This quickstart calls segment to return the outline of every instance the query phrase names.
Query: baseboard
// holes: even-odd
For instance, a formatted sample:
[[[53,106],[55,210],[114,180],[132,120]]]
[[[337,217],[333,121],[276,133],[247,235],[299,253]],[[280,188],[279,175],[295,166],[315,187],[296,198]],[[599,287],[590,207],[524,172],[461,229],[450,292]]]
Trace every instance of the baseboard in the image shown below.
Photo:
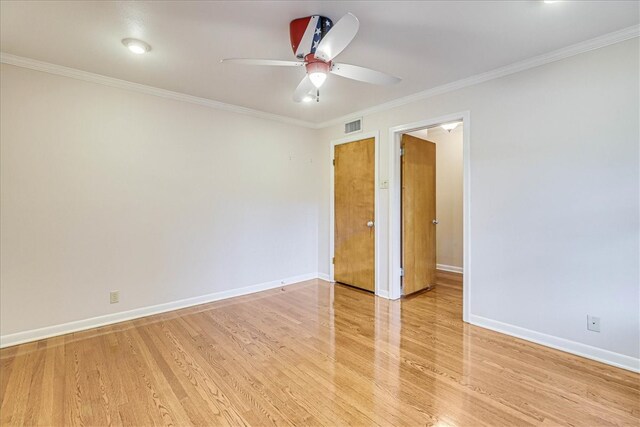
[[[386,299],[390,299],[389,294],[390,293],[386,290],[380,290],[376,292],[376,296],[381,297]]]
[[[620,368],[635,372],[640,372],[640,359],[602,349],[581,343],[545,334],[509,324],[479,316],[471,314],[469,320],[471,324],[512,336],[549,347],[569,353],[590,359]]]
[[[325,281],[332,282],[332,281],[329,275],[324,273],[318,273],[317,278]]]
[[[442,264],[437,264],[435,269],[450,272],[458,273],[462,274],[463,272],[463,268],[461,267],[453,266]]]
[[[0,348],[6,347],[47,338],[85,330],[122,322],[148,316],[211,302],[245,295],[285,286],[312,279],[322,278],[320,273],[311,273],[258,284],[241,288],[217,292],[200,296],[135,309],[51,326],[21,332],[0,336]]]

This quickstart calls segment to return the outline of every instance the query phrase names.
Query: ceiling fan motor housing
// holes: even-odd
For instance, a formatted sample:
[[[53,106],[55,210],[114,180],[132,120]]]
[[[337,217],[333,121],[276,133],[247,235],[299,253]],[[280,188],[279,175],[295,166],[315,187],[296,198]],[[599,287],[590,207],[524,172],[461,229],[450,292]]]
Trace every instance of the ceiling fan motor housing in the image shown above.
[[[331,62],[326,62],[320,59],[315,58],[314,54],[308,54],[305,58],[306,66],[306,70],[308,74],[314,73],[315,72],[319,72],[328,74],[331,68]]]
[[[329,18],[318,15],[308,16],[310,17],[299,18],[290,22],[290,36],[291,44],[294,54],[298,59],[302,59],[310,54],[314,54],[319,43],[332,27],[333,23]]]

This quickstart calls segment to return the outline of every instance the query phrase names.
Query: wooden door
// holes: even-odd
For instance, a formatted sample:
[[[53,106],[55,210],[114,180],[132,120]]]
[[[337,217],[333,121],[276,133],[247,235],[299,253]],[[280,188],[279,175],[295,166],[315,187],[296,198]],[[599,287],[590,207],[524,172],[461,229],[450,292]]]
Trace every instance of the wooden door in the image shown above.
[[[374,256],[375,248],[374,232],[375,192],[375,140],[370,138],[335,146],[334,185],[335,226],[334,231],[334,281],[375,292],[374,272],[375,268]]]
[[[435,286],[436,254],[436,198],[436,145],[432,142],[408,135],[403,135],[401,141],[403,150],[401,175],[402,189],[402,259],[404,272],[403,281],[403,294],[407,295],[431,287]]]

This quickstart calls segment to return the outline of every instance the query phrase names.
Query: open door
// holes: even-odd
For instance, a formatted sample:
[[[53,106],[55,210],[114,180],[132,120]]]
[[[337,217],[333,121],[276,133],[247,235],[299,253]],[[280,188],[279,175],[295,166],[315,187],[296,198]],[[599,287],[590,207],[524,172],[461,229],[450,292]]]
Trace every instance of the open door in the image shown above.
[[[401,196],[402,202],[402,263],[404,274],[402,281],[404,296],[435,286],[436,262],[436,149],[435,143],[405,134],[402,138],[401,182],[402,190]]]
[[[375,208],[375,140],[371,138],[335,146],[334,159],[334,204],[335,208],[334,247],[334,281],[375,292],[375,282],[374,278],[375,264],[374,218]]]

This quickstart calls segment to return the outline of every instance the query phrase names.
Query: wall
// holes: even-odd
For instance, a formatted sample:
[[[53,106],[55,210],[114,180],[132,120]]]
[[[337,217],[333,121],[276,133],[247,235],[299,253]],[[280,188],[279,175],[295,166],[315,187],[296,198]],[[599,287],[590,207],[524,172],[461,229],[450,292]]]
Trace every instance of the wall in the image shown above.
[[[463,261],[463,127],[459,126],[450,132],[438,127],[411,132],[411,135],[434,142],[436,146],[436,216],[439,222],[436,231],[436,261],[439,268],[462,271]]]
[[[217,293],[233,293],[248,286],[298,279],[317,275],[319,155],[323,150],[314,130],[76,80],[2,64],[1,77],[1,277],[0,332],[3,336],[64,323]],[[109,290],[120,290],[120,304],[109,305]]]
[[[1,199],[0,204],[0,335],[6,336],[43,327],[214,294],[229,294],[251,286],[328,273],[329,187],[329,141],[343,136],[339,125],[317,131],[4,65],[0,72]],[[380,130],[380,182],[389,178],[388,127],[467,110],[471,111],[471,256],[468,265],[471,286],[471,322],[625,366],[638,366],[640,327],[639,87],[638,38],[364,117],[364,132]],[[388,190],[380,189],[381,287],[388,290]],[[602,333],[586,331],[586,314],[602,317]],[[108,291],[121,290],[121,303],[108,305]]]
[[[639,162],[639,51],[638,38],[626,41],[517,73],[366,116],[362,123],[365,132],[380,130],[380,181],[388,179],[389,163],[388,128],[463,111],[470,110],[470,193],[470,246],[469,279],[471,283],[470,309],[472,322],[618,364],[639,368],[640,341]],[[328,272],[328,187],[322,189],[325,206],[321,219],[319,260],[321,272]],[[380,189],[380,202],[381,260],[388,259],[388,190]],[[600,316],[602,324],[602,333],[586,331],[586,314]],[[341,136],[341,125],[323,129],[322,138],[326,143]],[[381,267],[381,288],[388,289],[388,265],[383,261]],[[325,167],[323,183],[329,183],[330,167]],[[329,165],[329,152],[326,148],[324,163]]]

